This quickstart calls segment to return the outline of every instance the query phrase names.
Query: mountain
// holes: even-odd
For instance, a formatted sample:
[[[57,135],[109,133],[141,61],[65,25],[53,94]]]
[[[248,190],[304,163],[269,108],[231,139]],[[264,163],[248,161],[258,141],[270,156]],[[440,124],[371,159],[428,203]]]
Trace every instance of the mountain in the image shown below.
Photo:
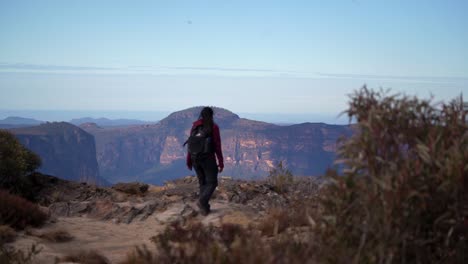
[[[96,150],[94,137],[80,128],[65,122],[55,122],[51,123],[47,122],[38,126],[10,129],[24,146],[36,153],[42,158],[42,165],[39,169],[40,172],[56,176],[64,179],[91,183],[100,184],[107,184],[99,175],[98,164],[96,158]]]
[[[155,122],[149,122],[140,120],[130,119],[114,119],[102,118],[98,118],[84,117],[86,118],[73,119],[69,122],[75,125],[81,125],[85,123],[94,123],[102,127],[117,126],[121,126],[140,125],[153,123]]]
[[[44,121],[40,121],[35,119],[19,117],[14,116],[10,116],[2,120],[0,120],[0,128],[7,128],[24,127],[38,125],[42,123],[44,123]]]
[[[335,156],[337,139],[341,136],[349,136],[352,132],[350,126],[330,125],[319,123],[306,123],[288,126],[280,126],[268,123],[244,119],[229,111],[221,108],[215,108],[215,121],[221,128],[222,145],[225,161],[225,170],[222,174],[237,178],[252,179],[265,177],[268,173],[279,161],[283,161],[294,174],[310,176],[323,174],[328,167],[332,166]],[[185,150],[182,146],[188,136],[192,122],[196,120],[202,107],[195,107],[173,113],[156,124],[142,125],[123,128],[106,128],[91,124],[80,126],[95,137],[97,156],[101,176],[111,182],[126,181],[142,181],[150,183],[159,184],[171,179],[194,173],[187,170],[185,166]]]

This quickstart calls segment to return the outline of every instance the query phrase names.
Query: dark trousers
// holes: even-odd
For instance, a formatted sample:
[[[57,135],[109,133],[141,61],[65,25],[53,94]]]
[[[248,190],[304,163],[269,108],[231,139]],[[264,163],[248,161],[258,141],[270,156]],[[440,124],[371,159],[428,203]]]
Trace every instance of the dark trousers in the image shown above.
[[[199,190],[200,188],[199,197],[199,201],[201,205],[208,210],[210,209],[209,201],[218,184],[218,178],[217,180],[218,173],[218,169],[215,157],[214,156],[210,156],[200,161],[194,160],[194,169],[197,175],[199,183]]]

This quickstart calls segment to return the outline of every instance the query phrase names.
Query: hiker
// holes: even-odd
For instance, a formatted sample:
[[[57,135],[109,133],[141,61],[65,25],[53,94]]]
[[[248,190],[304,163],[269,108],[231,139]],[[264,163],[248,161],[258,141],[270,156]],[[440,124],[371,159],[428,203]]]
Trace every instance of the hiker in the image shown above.
[[[195,169],[199,183],[199,199],[197,202],[201,215],[207,215],[210,211],[210,206],[209,201],[218,183],[217,175],[223,171],[224,165],[223,157],[222,153],[220,133],[218,125],[213,121],[213,109],[209,107],[204,107],[201,112],[198,120],[194,122],[190,132],[190,136],[186,143],[188,143],[188,150],[186,164],[189,170]],[[217,157],[218,164],[216,161]]]

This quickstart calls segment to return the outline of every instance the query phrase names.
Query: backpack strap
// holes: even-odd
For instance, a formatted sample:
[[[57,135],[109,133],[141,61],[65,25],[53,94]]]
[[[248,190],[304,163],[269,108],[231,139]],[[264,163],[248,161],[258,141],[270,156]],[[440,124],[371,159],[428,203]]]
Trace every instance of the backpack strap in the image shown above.
[[[188,139],[184,142],[183,147],[185,147],[188,143],[189,139],[192,135],[193,131],[195,131],[199,126],[203,126],[204,125],[199,125],[197,126],[192,128],[190,132],[189,138],[186,138]]]

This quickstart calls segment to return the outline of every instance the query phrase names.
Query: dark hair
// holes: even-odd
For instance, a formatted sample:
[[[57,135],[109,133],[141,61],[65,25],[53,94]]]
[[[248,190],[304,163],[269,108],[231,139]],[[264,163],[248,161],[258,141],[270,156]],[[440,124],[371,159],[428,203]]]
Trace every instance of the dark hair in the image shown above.
[[[211,133],[212,132],[213,124],[214,124],[213,117],[214,113],[212,108],[210,107],[205,107],[201,110],[200,114],[199,119],[203,119],[203,128],[207,133]]]

